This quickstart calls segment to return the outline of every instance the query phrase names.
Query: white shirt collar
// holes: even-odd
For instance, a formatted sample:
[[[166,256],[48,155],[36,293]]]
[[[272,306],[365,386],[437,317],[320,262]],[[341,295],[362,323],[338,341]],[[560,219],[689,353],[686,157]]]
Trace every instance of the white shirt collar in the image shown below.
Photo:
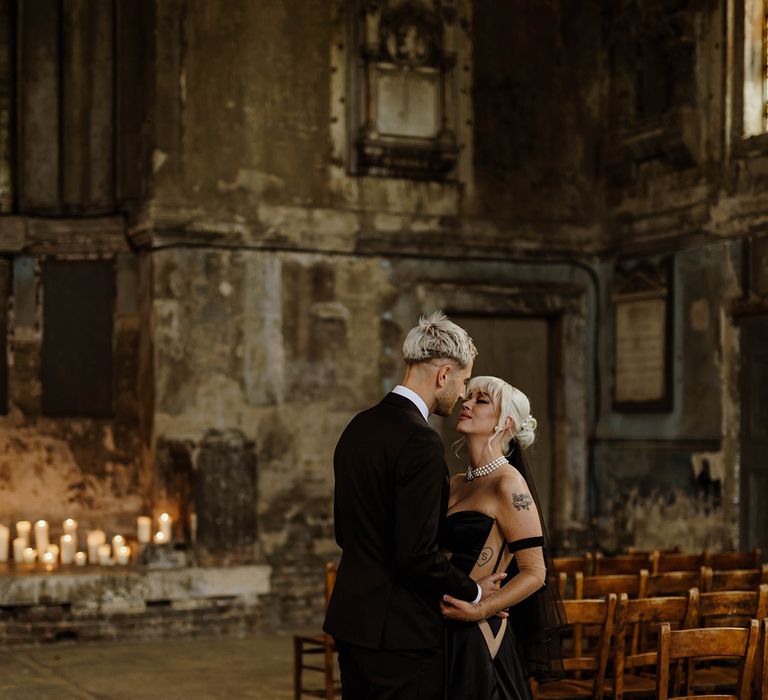
[[[419,410],[426,421],[428,421],[429,415],[429,410],[423,399],[414,391],[402,385],[397,385],[392,391],[392,392],[408,399],[414,403]]]

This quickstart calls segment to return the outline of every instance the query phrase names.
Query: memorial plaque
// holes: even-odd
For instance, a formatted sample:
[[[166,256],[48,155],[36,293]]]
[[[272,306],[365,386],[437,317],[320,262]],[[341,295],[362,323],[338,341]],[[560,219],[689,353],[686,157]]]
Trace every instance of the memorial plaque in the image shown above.
[[[615,397],[617,402],[643,402],[663,400],[665,395],[666,317],[666,303],[664,299],[654,299],[618,302],[616,306],[616,388]]]
[[[671,366],[670,357],[671,321],[668,278],[670,269],[668,260],[654,265],[646,261],[630,269],[618,269],[616,276],[616,292],[613,297],[615,313],[615,342],[614,409],[621,412],[638,411],[662,411],[671,409]]]

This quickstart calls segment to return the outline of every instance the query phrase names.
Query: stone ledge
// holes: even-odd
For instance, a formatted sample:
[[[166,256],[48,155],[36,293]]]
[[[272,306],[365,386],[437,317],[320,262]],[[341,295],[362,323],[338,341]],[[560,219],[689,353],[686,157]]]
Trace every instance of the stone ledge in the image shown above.
[[[143,608],[147,603],[188,601],[196,599],[217,598],[234,598],[253,604],[258,597],[270,592],[271,567],[267,565],[245,565],[222,568],[189,567],[178,569],[146,570],[141,569],[105,570],[60,570],[53,573],[0,571],[0,607],[67,605],[82,607],[96,607],[106,610]]]

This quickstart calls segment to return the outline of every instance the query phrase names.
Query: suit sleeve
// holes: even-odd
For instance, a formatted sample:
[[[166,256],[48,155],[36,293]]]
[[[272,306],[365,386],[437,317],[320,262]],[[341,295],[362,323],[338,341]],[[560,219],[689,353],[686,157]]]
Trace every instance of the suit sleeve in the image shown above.
[[[397,482],[395,486],[395,528],[396,560],[399,576],[410,585],[427,589],[439,596],[446,594],[467,601],[474,601],[477,596],[478,586],[466,575],[450,563],[440,551],[437,544],[438,530],[442,516],[442,496],[447,477],[442,444],[436,433],[419,430],[407,441],[397,462]]]

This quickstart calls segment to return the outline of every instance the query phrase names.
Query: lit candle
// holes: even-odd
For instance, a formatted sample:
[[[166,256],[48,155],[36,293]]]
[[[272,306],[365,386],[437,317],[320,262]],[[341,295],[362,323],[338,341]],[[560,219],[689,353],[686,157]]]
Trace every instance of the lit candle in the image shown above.
[[[198,518],[196,513],[192,513],[189,517],[189,522],[190,540],[192,543],[196,543],[197,537],[197,532]]]
[[[106,537],[104,532],[100,530],[93,530],[88,533],[87,538],[88,561],[92,564],[97,564],[99,559],[98,554],[98,547],[106,542]]]
[[[75,553],[74,559],[76,566],[85,566],[87,562],[87,555],[84,551],[79,551]]]
[[[0,525],[0,562],[7,562],[9,554],[9,545],[10,531],[8,527],[4,525]]]
[[[50,543],[49,536],[49,528],[48,523],[44,520],[40,520],[35,523],[34,532],[35,530],[35,539],[36,549],[40,552],[45,552]]]
[[[29,521],[18,521],[16,524],[17,537],[25,542],[25,549],[28,545],[30,540],[31,522]]]
[[[58,560],[59,554],[59,546],[55,544],[49,544],[46,550],[46,552],[47,552],[51,553],[54,557],[54,558]]]
[[[151,540],[152,519],[147,516],[139,516],[137,519],[137,538],[139,543],[144,544],[149,543]]]
[[[75,548],[76,549],[78,540],[77,538],[78,526],[77,521],[71,518],[69,518],[63,521],[63,533],[68,534],[72,536]]]
[[[112,548],[115,553],[121,546],[125,545],[125,538],[121,535],[115,535],[112,539]]]
[[[24,551],[27,547],[27,543],[23,538],[18,537],[13,540],[13,558],[16,563],[22,563],[24,560]]]
[[[167,513],[162,513],[159,518],[159,530],[163,533],[165,537],[165,541],[170,542],[171,538],[172,522],[173,522],[171,516]]]
[[[47,571],[51,571],[54,567],[56,562],[56,557],[52,551],[46,551],[42,556],[41,562],[44,566]]]
[[[97,549],[98,553],[98,563],[101,565],[110,565],[112,562],[110,558],[111,550],[111,544],[100,544]]]
[[[31,564],[35,563],[36,558],[37,554],[36,550],[30,547],[24,548],[23,557],[23,562],[27,564]]]
[[[75,555],[76,544],[72,535],[70,534],[63,534],[60,538],[61,564],[65,565],[70,565],[73,563]]]
[[[116,551],[116,563],[119,565],[126,565],[129,563],[131,550],[129,546],[123,545]]]
[[[163,544],[167,544],[168,540],[164,532],[163,531],[159,531],[155,533],[153,540],[155,544],[161,545]]]

